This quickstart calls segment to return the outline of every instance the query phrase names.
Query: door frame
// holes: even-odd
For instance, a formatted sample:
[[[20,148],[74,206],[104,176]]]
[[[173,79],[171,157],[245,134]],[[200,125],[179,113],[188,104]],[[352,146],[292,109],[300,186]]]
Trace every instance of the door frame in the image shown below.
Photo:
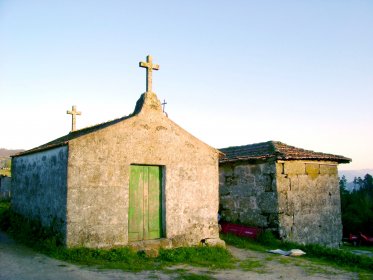
[[[163,165],[151,164],[132,163],[129,165],[128,188],[128,197],[127,212],[128,216],[127,221],[127,226],[128,242],[135,242],[151,240],[158,240],[156,239],[144,239],[136,241],[129,241],[129,224],[130,194],[130,190],[131,170],[131,166],[150,166],[159,167],[161,174],[160,182],[161,186],[160,185],[161,196],[160,200],[161,208],[161,230],[160,239],[167,237],[166,226],[166,183],[166,166]]]

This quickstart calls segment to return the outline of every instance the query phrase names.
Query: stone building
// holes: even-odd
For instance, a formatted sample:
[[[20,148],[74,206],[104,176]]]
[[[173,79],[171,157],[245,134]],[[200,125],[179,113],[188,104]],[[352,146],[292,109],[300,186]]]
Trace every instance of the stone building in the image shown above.
[[[294,147],[275,141],[270,141],[262,143],[219,149],[226,155],[220,159],[220,210],[223,219],[272,230],[282,239],[302,243],[315,243],[333,246],[338,246],[342,238],[342,230],[339,185],[337,166],[341,163],[349,163],[351,159],[341,156],[310,151]]]
[[[147,92],[143,94],[137,102],[134,112],[128,116],[91,127],[73,131],[66,135],[39,147],[22,153],[13,157],[13,189],[12,206],[15,211],[25,216],[41,221],[43,225],[57,227],[64,237],[66,246],[107,247],[129,245],[157,244],[166,248],[178,246],[195,245],[201,242],[213,243],[220,242],[217,223],[218,201],[218,160],[220,152],[197,139],[169,119],[162,111],[161,104],[148,83]]]

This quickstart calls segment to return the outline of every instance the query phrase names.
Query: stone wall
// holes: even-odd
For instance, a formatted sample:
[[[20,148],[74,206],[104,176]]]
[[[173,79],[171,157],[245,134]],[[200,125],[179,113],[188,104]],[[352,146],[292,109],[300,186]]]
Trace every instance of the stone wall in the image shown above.
[[[338,246],[342,238],[342,231],[340,197],[337,164],[332,162],[314,162],[292,161],[286,161],[276,163],[279,212],[279,220],[280,224],[279,231],[280,237],[286,240],[302,243],[316,243],[331,246]]]
[[[11,197],[11,177],[1,176],[0,177],[0,200],[9,200]]]
[[[110,126],[80,137],[69,142],[68,189],[67,211],[68,215],[67,234],[67,246],[106,247],[128,245],[128,219],[130,164],[155,165],[163,167],[164,193],[163,203],[164,231],[164,238],[170,240],[174,246],[197,244],[203,239],[209,238],[218,239],[217,213],[218,209],[218,152],[194,137],[174,123],[163,114],[160,106],[154,94],[148,92],[148,98],[143,102],[149,102],[148,106],[139,104],[136,110],[136,115]]]
[[[342,230],[339,185],[337,170],[337,163],[331,162],[308,162],[300,161],[266,162],[256,163],[245,161],[220,164],[220,211],[224,220],[270,229],[276,233],[283,239],[300,243],[316,243],[331,246],[338,246],[342,238]]]
[[[66,220],[67,164],[67,147],[65,146],[33,154],[26,155],[13,158],[12,163],[12,193],[11,204],[14,211],[24,216],[32,219],[41,221],[42,225],[47,226],[55,226],[59,228],[62,234],[65,234],[66,228]]]
[[[220,164],[219,172],[220,174],[220,210],[222,218],[227,221],[236,222],[253,226],[277,230],[278,226],[278,206],[275,175],[276,176],[275,162],[261,162],[253,163],[245,161],[229,163]]]

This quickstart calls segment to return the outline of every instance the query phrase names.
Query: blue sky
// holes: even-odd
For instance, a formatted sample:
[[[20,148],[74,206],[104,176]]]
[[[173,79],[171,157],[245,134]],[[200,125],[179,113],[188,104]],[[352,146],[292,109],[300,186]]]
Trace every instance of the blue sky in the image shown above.
[[[69,132],[71,119],[65,112],[74,104],[83,114],[77,119],[77,127],[81,128],[114,119],[131,113],[140,94],[145,91],[145,70],[138,67],[138,61],[144,61],[147,54],[153,55],[154,62],[160,65],[160,70],[154,73],[153,89],[161,100],[167,99],[166,111],[171,119],[205,142],[217,148],[274,140],[311,150],[344,155],[353,159],[352,164],[340,166],[344,169],[373,168],[373,1],[175,1],[36,1],[0,0],[0,116],[2,123],[0,147],[28,149],[42,144]]]

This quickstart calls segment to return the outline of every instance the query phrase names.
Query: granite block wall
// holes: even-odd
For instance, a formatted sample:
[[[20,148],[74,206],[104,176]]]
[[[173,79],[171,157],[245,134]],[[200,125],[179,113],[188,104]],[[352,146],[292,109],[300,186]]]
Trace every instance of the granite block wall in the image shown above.
[[[337,164],[332,162],[314,162],[292,161],[276,162],[279,215],[279,235],[283,239],[300,243],[315,243],[334,247],[339,245],[342,239],[342,229],[340,200],[339,183],[337,169]]]
[[[331,246],[338,246],[342,238],[341,208],[340,203],[339,183],[337,171],[337,163],[333,162],[303,161],[283,161],[251,162],[245,161],[220,164],[220,209],[223,220],[240,223],[272,230],[282,239],[305,244],[314,243]]]
[[[278,195],[276,189],[276,182],[275,178],[276,174],[275,163],[273,162],[250,163],[246,162],[238,162],[234,163],[228,163],[220,164],[219,172],[220,174],[219,183],[220,199],[220,212],[223,220],[242,223],[253,226],[277,230],[278,226]]]

